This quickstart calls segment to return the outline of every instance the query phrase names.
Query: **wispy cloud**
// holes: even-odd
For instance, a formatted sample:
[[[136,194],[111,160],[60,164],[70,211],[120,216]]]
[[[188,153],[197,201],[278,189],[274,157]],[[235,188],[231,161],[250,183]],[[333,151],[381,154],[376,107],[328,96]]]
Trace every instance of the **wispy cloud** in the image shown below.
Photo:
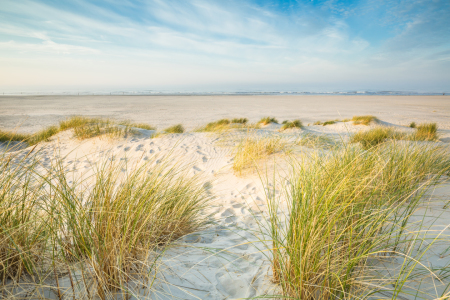
[[[61,74],[61,68],[68,68],[77,60],[80,85],[93,82],[91,76],[82,76],[96,69],[95,74],[102,77],[103,85],[114,85],[120,82],[124,85],[184,85],[244,85],[253,86],[271,84],[275,87],[284,84],[295,87],[311,85],[336,86],[344,84],[348,87],[376,82],[381,86],[389,77],[405,75],[407,69],[419,66],[425,71],[431,68],[449,80],[450,75],[443,74],[449,60],[450,22],[446,17],[450,11],[450,4],[444,1],[383,1],[367,0],[349,5],[339,1],[326,1],[318,3],[307,1],[293,1],[281,3],[277,1],[161,0],[133,1],[129,0],[77,1],[24,1],[4,0],[0,9],[0,55],[9,61],[35,61],[31,71],[24,64],[12,65],[0,69],[0,78],[5,85],[25,85],[30,83],[9,79],[8,72],[31,72],[41,66],[49,73]],[[51,75],[47,81],[41,76],[36,82],[50,84],[55,77]],[[123,75],[134,69],[143,78]],[[399,87],[408,81],[398,77]],[[427,80],[418,76],[415,81]],[[119,74],[111,74],[112,67]],[[106,64],[110,69],[102,71]],[[382,68],[387,75],[382,77]],[[64,84],[61,78],[57,84]],[[72,74],[69,81],[74,81]]]

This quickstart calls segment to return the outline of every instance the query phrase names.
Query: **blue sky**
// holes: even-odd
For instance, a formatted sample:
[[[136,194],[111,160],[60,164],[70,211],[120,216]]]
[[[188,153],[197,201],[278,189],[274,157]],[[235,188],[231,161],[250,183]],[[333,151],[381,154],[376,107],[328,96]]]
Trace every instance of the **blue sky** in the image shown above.
[[[0,90],[29,89],[111,89],[194,90],[198,91],[277,90],[315,91],[350,90],[396,90],[426,92],[450,91],[450,0],[393,0],[334,1],[262,0],[73,0],[69,1],[59,0],[0,0]]]

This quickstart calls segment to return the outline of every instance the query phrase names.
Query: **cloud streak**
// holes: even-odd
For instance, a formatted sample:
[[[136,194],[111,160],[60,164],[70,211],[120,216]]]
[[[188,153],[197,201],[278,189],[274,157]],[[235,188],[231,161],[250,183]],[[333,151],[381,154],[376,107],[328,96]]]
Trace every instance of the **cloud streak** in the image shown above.
[[[444,1],[405,1],[387,2],[368,0],[349,5],[337,1],[313,2],[291,1],[287,4],[276,1],[162,0],[135,1],[125,0],[86,1],[23,1],[5,0],[0,9],[0,79],[5,87],[36,85],[95,85],[96,79],[103,86],[149,86],[154,87],[213,86],[231,89],[236,86],[252,89],[269,85],[273,89],[303,89],[307,87],[353,89],[361,87],[373,90],[387,85],[404,89],[411,87],[426,89],[431,86],[449,90],[450,22],[446,17],[450,11],[450,5]],[[78,78],[69,73],[75,61]],[[37,78],[39,68],[43,68],[48,76]],[[10,73],[19,74],[28,72],[23,78],[7,76]],[[437,73],[432,79],[419,75]],[[418,76],[412,76],[408,70],[415,70]],[[32,62],[33,68],[22,62]]]

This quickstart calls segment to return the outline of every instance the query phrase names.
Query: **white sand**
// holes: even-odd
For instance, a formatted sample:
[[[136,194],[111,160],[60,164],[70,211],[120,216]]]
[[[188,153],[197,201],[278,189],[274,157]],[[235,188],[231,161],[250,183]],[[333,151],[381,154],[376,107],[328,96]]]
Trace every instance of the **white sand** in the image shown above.
[[[217,143],[218,135],[206,133],[187,133],[179,135],[169,135],[154,139],[144,136],[137,136],[127,140],[110,141],[96,138],[81,142],[73,139],[69,131],[61,133],[50,142],[42,144],[43,165],[48,165],[57,151],[63,157],[66,168],[88,176],[92,171],[92,163],[114,155],[117,159],[125,158],[131,161],[158,159],[173,150],[173,159],[187,163],[192,174],[201,174],[206,182],[205,187],[215,198],[207,212],[212,214],[212,225],[204,230],[181,239],[178,244],[164,255],[163,262],[164,278],[158,277],[151,299],[236,299],[277,293],[277,286],[271,283],[269,262],[257,238],[258,227],[252,212],[265,211],[265,194],[260,178],[255,172],[237,177],[231,169],[232,161],[230,149]],[[148,122],[161,127],[181,122],[192,128],[223,117],[248,117],[253,121],[264,115],[276,116],[279,120],[299,118],[306,123],[321,120],[350,117],[357,114],[373,114],[389,125],[405,125],[412,121],[420,122],[427,121],[439,122],[443,142],[450,142],[450,97],[325,97],[321,96],[309,97],[233,97],[45,97],[1,97],[0,128],[13,128],[15,122],[28,118],[24,124],[24,131],[31,131],[50,124],[70,114],[97,115]],[[450,200],[450,186],[443,186],[434,195],[440,202],[426,213],[440,217],[436,225],[442,228],[449,224],[450,213],[441,207]],[[339,123],[329,126],[308,126],[305,131],[325,133],[332,137],[345,136],[350,132],[369,127]],[[436,249],[427,259],[432,263],[440,265],[450,262],[448,258],[442,259],[439,254],[442,249]],[[274,131],[278,126],[269,126],[267,130]],[[299,130],[290,132],[298,135]],[[31,123],[38,120],[37,125]]]

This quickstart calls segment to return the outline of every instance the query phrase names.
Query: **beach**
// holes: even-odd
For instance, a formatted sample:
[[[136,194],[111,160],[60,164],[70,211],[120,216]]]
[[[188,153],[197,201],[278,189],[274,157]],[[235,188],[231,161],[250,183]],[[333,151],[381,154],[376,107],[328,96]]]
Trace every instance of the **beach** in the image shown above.
[[[247,118],[252,122],[256,122],[260,118],[268,115],[277,117],[281,121],[285,119],[300,119],[306,124],[321,120],[341,119],[350,118],[355,115],[374,115],[387,122],[398,125],[406,125],[413,121],[418,122],[438,122],[441,129],[450,129],[450,96],[341,96],[337,95],[325,96],[244,96],[232,95],[234,96],[0,96],[0,128],[10,130],[16,129],[21,132],[31,133],[51,125],[72,115],[97,116],[122,120],[131,120],[135,122],[145,122],[160,128],[164,128],[181,122],[188,130],[222,118]]]
[[[413,135],[416,129],[410,127],[410,122],[421,123],[434,122],[438,125],[439,141],[416,142],[420,145],[436,145],[449,148],[450,139],[450,96],[181,96],[0,96],[0,129],[29,133],[35,132],[73,116],[98,117],[121,121],[144,122],[157,127],[156,131],[139,129],[139,134],[110,138],[100,136],[78,139],[74,129],[64,130],[31,148],[7,150],[19,159],[27,159],[31,149],[39,154],[39,172],[54,167],[56,161],[61,162],[61,167],[74,181],[92,177],[102,161],[123,161],[128,166],[137,166],[149,163],[153,167],[167,160],[171,167],[180,165],[188,176],[198,176],[205,193],[212,198],[201,214],[208,217],[208,224],[199,230],[176,239],[161,255],[157,274],[150,288],[134,289],[131,299],[236,299],[280,294],[283,290],[273,278],[272,257],[266,246],[267,231],[261,227],[270,212],[270,188],[280,203],[288,197],[278,185],[290,171],[292,158],[312,157],[315,150],[325,156],[342,143],[350,146],[351,135],[380,127],[391,128],[406,135]],[[411,227],[426,214],[426,222],[421,226],[447,234],[449,213],[446,204],[450,199],[450,184],[445,176],[441,186],[431,188],[422,196],[423,204],[411,212]],[[258,160],[255,165],[250,159],[244,173],[235,167],[236,149],[248,136],[257,138],[275,137],[283,142],[279,149]],[[275,117],[279,124],[271,122],[253,127],[241,125],[215,131],[197,130],[208,123],[226,118],[248,118],[248,123],[254,123],[266,116]],[[61,272],[57,287],[63,291],[64,299],[88,299],[88,289],[83,285],[74,289],[67,272]],[[436,242],[432,251],[423,258],[423,263],[444,268],[450,263],[448,255],[443,255],[447,248],[446,240]],[[423,283],[411,283],[412,287],[437,296],[448,293],[442,283],[428,275]],[[39,299],[38,292],[53,299],[59,298],[52,277],[45,285],[41,284],[30,299]],[[401,269],[402,260],[383,258],[380,273]],[[187,130],[183,133],[154,135],[165,128],[176,124],[182,124]],[[373,115],[378,118],[366,125],[352,123],[353,116]],[[282,121],[300,119],[304,126],[284,129]],[[323,138],[309,144],[297,141],[309,137]],[[279,205],[279,213],[289,216],[288,206]],[[72,274],[75,278],[81,274],[74,264]],[[329,125],[313,123],[335,120]],[[15,292],[23,297],[24,292],[16,288]],[[402,140],[398,143],[416,143]]]

